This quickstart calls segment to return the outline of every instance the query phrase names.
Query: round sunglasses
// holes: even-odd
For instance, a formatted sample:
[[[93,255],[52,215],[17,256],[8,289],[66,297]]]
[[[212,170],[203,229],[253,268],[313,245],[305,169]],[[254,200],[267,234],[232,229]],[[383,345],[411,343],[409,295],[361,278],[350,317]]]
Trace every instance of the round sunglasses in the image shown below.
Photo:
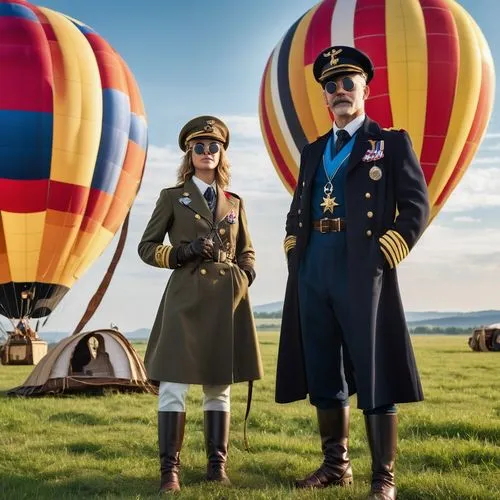
[[[348,92],[352,91],[355,87],[355,83],[351,77],[347,76],[343,78],[338,82],[333,81],[329,81],[325,84],[324,88],[327,93],[332,94],[336,93],[339,87],[340,81],[343,89]]]
[[[198,155],[202,155],[206,153],[213,154],[215,154],[220,151],[220,147],[218,143],[216,142],[211,142],[208,146],[208,151],[206,151],[205,146],[205,144],[201,143],[196,143],[192,149],[193,149],[194,153]]]

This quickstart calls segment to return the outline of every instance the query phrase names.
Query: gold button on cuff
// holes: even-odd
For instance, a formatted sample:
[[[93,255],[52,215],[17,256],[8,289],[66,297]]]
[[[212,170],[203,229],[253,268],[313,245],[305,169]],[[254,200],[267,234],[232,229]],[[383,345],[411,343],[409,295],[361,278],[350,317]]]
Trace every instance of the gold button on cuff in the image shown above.
[[[199,214],[195,214],[195,219],[201,219],[201,216]]]
[[[372,235],[372,231],[371,230],[367,230],[366,232],[366,236],[369,237],[373,236]]]
[[[186,196],[184,197],[189,196],[189,193],[188,192],[184,192],[183,194],[182,192],[182,196]]]
[[[371,197],[371,195],[368,191],[366,194],[365,192],[365,197],[366,199],[370,199]]]
[[[369,218],[373,218],[374,213],[372,211],[368,211],[370,212],[367,212],[367,217]]]
[[[206,275],[207,271],[207,270],[203,268],[201,269],[200,270],[200,274],[205,275]]]
[[[225,276],[225,270],[221,269],[219,272],[219,274],[223,276],[224,274]]]
[[[226,231],[224,228],[220,228],[222,229],[219,229],[219,233],[222,235],[224,235]]]

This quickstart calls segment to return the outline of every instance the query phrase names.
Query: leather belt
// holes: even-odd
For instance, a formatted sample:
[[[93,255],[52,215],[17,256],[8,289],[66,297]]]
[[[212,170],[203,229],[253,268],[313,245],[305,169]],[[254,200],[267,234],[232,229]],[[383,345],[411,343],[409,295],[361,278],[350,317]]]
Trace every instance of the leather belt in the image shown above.
[[[346,230],[346,223],[345,219],[341,218],[325,218],[312,222],[312,226],[314,230],[320,231],[321,233],[334,232],[340,232]]]

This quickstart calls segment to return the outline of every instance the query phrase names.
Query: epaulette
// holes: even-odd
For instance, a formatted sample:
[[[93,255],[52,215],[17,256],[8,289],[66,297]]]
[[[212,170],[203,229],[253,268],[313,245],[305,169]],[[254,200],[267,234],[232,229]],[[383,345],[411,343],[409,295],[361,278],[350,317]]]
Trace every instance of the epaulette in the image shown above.
[[[386,128],[382,128],[382,130],[387,131],[395,131],[407,133],[407,131],[405,129],[393,127],[388,127]]]

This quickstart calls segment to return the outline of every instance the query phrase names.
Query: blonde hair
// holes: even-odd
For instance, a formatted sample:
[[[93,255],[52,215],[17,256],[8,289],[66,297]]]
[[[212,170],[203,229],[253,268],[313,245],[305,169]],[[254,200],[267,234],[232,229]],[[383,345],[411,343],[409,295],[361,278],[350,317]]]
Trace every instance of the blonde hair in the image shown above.
[[[225,149],[221,144],[220,146],[220,155],[218,164],[215,171],[215,180],[218,186],[225,190],[229,186],[230,180],[230,166]],[[188,180],[192,178],[195,172],[194,166],[192,162],[192,151],[190,147],[183,157],[177,172],[177,182],[179,185],[184,183]]]

